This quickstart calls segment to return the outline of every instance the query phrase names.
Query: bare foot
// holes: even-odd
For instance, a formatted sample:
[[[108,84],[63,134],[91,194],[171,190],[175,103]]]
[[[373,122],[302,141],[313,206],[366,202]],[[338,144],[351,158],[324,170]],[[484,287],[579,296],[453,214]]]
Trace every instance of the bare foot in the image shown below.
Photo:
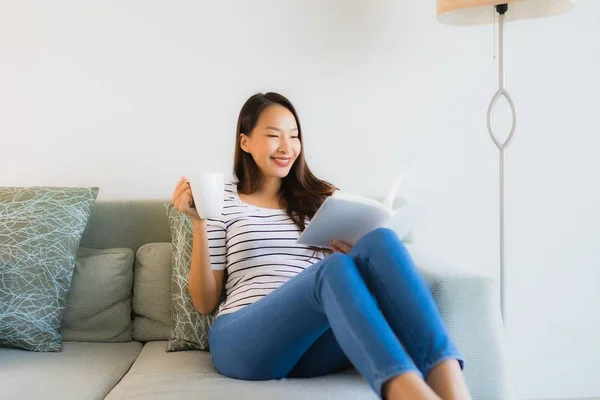
[[[413,372],[408,372],[397,376],[388,381],[384,386],[383,391],[383,398],[387,400],[399,400],[403,399],[420,400],[440,400],[440,399],[418,374]]]
[[[441,362],[434,366],[428,374],[426,378],[427,383],[443,400],[470,400],[471,398],[461,370],[458,361],[454,359],[449,359]]]

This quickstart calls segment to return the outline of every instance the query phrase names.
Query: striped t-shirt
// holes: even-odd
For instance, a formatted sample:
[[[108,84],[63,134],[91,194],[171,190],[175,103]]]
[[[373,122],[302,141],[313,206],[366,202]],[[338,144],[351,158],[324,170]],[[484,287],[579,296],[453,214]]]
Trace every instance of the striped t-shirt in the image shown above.
[[[303,270],[322,259],[325,255],[320,251],[316,252],[306,246],[295,244],[301,232],[284,210],[257,207],[243,202],[239,198],[235,184],[229,182],[225,187],[223,212],[221,218],[211,218],[207,220],[207,230],[209,242],[211,266],[213,270],[226,270],[226,300],[220,305],[217,315],[232,313],[262,298]]]

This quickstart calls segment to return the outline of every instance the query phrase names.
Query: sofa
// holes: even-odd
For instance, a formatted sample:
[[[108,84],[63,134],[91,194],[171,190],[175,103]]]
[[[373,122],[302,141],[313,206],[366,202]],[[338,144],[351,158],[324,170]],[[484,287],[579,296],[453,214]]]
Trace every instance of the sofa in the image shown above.
[[[61,352],[34,352],[11,348],[0,348],[0,398],[5,399],[175,399],[179,398],[208,399],[373,399],[377,398],[362,378],[354,369],[322,377],[251,382],[232,379],[222,376],[214,368],[208,351],[195,350],[166,352],[169,336],[169,287],[171,234],[163,200],[136,200],[132,201],[97,201],[78,246],[88,249],[130,249],[135,258],[129,271],[130,295],[124,308],[112,313],[110,321],[124,319],[130,323],[127,327],[128,334],[107,342],[64,340]],[[466,359],[465,378],[475,400],[510,398],[506,344],[499,308],[498,286],[493,278],[428,262],[415,254],[416,262],[433,295],[450,332]],[[103,285],[99,278],[96,282],[86,282],[91,289],[100,286],[102,290],[91,290],[87,301],[111,303],[114,285]],[[415,243],[407,243],[408,248],[418,254]]]

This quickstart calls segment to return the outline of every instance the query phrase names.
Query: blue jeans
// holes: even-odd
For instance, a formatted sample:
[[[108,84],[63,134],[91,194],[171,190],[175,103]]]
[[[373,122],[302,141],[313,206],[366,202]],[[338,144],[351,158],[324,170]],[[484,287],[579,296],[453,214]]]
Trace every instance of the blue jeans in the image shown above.
[[[369,233],[359,240],[349,254],[335,253],[306,269],[266,296],[236,312],[218,316],[209,330],[209,344],[214,366],[221,374],[234,378],[248,380],[267,380],[288,377],[310,377],[336,372],[354,366],[381,398],[383,384],[394,376],[411,371],[425,378],[432,367],[441,361],[452,358],[459,361],[460,367],[464,369],[464,359],[450,337],[431,294],[416,268],[407,250],[394,232],[381,227]]]

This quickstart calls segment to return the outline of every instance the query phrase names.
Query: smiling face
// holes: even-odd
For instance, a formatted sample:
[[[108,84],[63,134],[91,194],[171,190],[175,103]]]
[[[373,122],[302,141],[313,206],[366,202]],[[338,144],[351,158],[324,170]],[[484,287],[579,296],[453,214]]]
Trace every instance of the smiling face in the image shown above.
[[[294,163],[300,154],[302,149],[297,122],[292,112],[285,107],[277,104],[269,106],[263,110],[253,130],[249,133],[240,133],[240,146],[243,151],[250,154],[261,172],[263,179],[278,178],[283,178],[288,175]]]

